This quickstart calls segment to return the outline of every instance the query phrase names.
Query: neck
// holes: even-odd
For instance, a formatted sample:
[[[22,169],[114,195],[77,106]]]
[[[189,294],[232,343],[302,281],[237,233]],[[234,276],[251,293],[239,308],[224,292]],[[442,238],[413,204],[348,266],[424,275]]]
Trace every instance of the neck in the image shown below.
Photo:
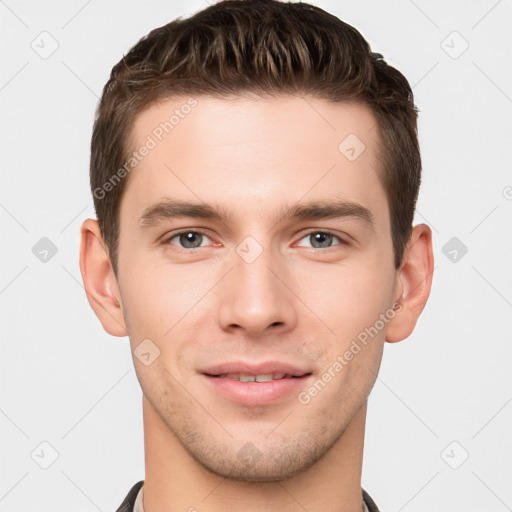
[[[227,479],[213,473],[193,459],[162,421],[147,399],[143,397],[145,455],[144,512],[154,512],[162,510],[169,512],[204,512],[223,512],[227,510],[243,510],[247,512],[259,512],[263,510],[270,512],[311,512],[328,510],[339,512],[362,512],[361,476],[366,412],[366,401],[355,415],[341,436],[327,453],[316,463],[305,471],[288,479],[275,482],[247,482]]]

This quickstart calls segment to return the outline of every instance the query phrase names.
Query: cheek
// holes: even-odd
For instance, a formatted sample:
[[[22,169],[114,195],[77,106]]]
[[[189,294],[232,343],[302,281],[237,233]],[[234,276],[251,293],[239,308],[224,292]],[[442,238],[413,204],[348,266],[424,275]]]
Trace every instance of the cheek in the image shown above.
[[[156,262],[154,258],[144,257],[144,255],[130,255],[125,257],[120,268],[120,277],[122,274],[122,299],[125,306],[125,312],[129,312],[130,323],[139,334],[150,333],[157,337],[170,336],[173,328],[194,306],[198,301],[208,290],[207,284],[198,272],[191,271],[179,265],[164,264]]]
[[[157,263],[134,256],[125,259],[123,263],[130,272],[125,274],[122,289],[122,297],[131,348],[134,352],[144,340],[148,339],[155,344],[158,358],[146,368],[135,360],[139,379],[144,385],[143,389],[153,386],[157,382],[164,382],[170,374],[178,378],[191,372],[190,341],[197,336],[198,320],[212,314],[212,308],[208,306],[208,293],[215,281],[212,271],[207,276],[198,271],[184,270],[183,266]],[[171,379],[169,384],[174,385],[175,381]]]
[[[349,339],[361,330],[374,324],[380,314],[385,312],[391,305],[391,301],[394,279],[394,273],[391,267],[382,265],[376,258],[371,261],[322,265],[310,265],[306,268],[296,269],[295,276],[298,295],[309,308],[307,317],[316,320],[320,319],[331,334],[338,338]]]

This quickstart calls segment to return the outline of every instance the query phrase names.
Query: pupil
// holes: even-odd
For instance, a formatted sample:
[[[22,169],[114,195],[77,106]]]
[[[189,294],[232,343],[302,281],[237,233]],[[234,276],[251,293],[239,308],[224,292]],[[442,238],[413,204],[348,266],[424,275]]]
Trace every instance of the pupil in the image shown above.
[[[329,242],[332,237],[333,236],[327,233],[317,233],[315,234],[314,235],[315,243],[318,242],[319,242],[322,247],[324,247],[326,246],[325,242]]]
[[[197,243],[197,239],[195,243],[194,244],[194,239],[199,236],[198,235],[198,234],[191,232],[187,232],[189,233],[182,234],[181,237],[181,241],[184,246],[188,248],[192,247],[196,247],[200,245],[200,241],[198,245]]]

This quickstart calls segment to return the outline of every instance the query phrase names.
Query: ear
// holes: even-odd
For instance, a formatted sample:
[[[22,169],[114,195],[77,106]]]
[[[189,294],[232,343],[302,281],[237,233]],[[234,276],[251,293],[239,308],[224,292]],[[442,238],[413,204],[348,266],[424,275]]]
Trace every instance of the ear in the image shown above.
[[[395,300],[400,303],[396,314],[388,324],[386,332],[386,341],[395,342],[403,340],[411,334],[430,294],[434,265],[432,246],[432,231],[426,224],[419,224],[413,228],[407,245],[405,249],[402,263],[397,275],[398,283],[398,291]]]
[[[86,294],[88,301],[106,332],[114,336],[127,336],[127,332],[119,289],[117,283],[103,238],[97,221],[92,219],[86,219],[81,226],[81,242],[79,263]]]

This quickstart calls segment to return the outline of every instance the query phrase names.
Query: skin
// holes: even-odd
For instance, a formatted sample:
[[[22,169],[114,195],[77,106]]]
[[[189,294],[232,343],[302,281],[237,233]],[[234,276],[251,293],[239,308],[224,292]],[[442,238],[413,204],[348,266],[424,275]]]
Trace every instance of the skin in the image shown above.
[[[373,114],[363,105],[330,102],[312,97],[285,96],[278,98],[237,98],[232,100],[197,97],[198,105],[142,160],[130,176],[120,207],[119,273],[116,279],[96,220],[86,219],[81,228],[80,266],[88,300],[108,334],[129,337],[132,350],[148,338],[161,353],[148,367],[134,356],[134,364],[143,392],[146,473],[144,488],[144,512],[196,510],[213,512],[229,510],[260,511],[361,511],[361,472],[367,399],[377,377],[385,341],[396,342],[410,335],[429,295],[433,269],[431,230],[423,223],[414,227],[400,269],[395,269],[387,199],[379,177],[378,132]],[[306,404],[299,403],[296,392],[270,404],[249,406],[232,402],[209,387],[199,371],[209,365],[235,359],[247,361],[293,361],[313,371],[302,392],[325,373],[361,332],[372,325],[399,300],[402,309]],[[230,217],[225,221],[191,218],[164,219],[144,228],[138,220],[146,208],[166,198],[205,202],[222,208]],[[302,221],[282,218],[282,209],[301,202],[347,200],[367,208],[373,216],[373,227],[358,217]],[[137,117],[132,136],[133,148],[140,147],[155,127],[188,98],[174,98],[149,107]],[[356,134],[366,148],[358,158],[350,162],[337,148],[348,134]],[[263,249],[259,257],[249,264],[235,249],[250,235]],[[182,229],[196,231],[195,248],[173,234]],[[327,230],[336,235],[319,245],[313,234]]]

